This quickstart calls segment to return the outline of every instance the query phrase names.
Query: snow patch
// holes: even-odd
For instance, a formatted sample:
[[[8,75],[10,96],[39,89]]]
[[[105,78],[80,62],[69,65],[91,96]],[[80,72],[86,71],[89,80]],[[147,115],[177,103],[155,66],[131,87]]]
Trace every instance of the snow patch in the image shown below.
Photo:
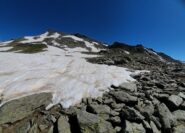
[[[159,55],[155,52],[146,48],[145,49],[150,53],[156,55],[159,59],[160,61],[165,62],[165,60]]]
[[[71,38],[76,41],[84,41],[84,40],[80,38],[73,35],[66,35],[62,37],[65,38]]]
[[[53,40],[52,42],[53,46],[60,46],[60,44]]]
[[[6,41],[4,42],[0,42],[0,46],[4,46],[8,44],[14,42],[12,41]]]
[[[56,32],[56,33],[51,34],[53,35],[49,35],[49,32],[45,32],[47,33],[42,34],[39,36],[27,36],[23,38],[26,40],[20,42],[23,43],[32,43],[45,41],[43,40],[49,38],[54,38],[55,39],[59,37],[60,35],[60,34]]]
[[[57,33],[53,33],[55,34],[48,36],[51,38],[56,38],[60,37],[60,34],[56,32]]]
[[[52,103],[47,107],[49,108],[56,104],[60,103],[65,109],[80,102],[82,98],[91,97],[95,98],[102,95],[105,92],[110,90],[108,89],[111,85],[118,86],[124,82],[130,82],[135,81],[130,75],[134,74],[139,73],[139,71],[133,72],[128,71],[126,68],[113,66],[94,64],[88,62],[83,58],[87,57],[91,57],[93,55],[88,55],[82,54],[78,52],[79,48],[71,49],[62,49],[52,46],[48,46],[47,51],[39,53],[32,54],[28,54],[7,52],[0,52],[0,62],[4,65],[0,65],[0,93],[3,97],[3,100],[1,106],[8,101],[32,94],[44,92],[50,92],[53,94],[53,98]]]
[[[63,36],[63,38],[71,38],[76,41],[81,41],[85,43],[86,47],[90,48],[92,52],[98,52],[101,50],[99,49],[94,46],[94,42],[90,43],[90,42],[84,40],[84,39],[77,37],[73,35],[65,35],[67,36]]]

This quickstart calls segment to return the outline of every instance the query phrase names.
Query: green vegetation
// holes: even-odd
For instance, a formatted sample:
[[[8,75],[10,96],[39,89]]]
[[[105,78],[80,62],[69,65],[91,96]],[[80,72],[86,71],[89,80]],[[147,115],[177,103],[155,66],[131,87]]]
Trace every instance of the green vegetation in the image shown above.
[[[44,49],[48,47],[44,44],[17,44],[19,45],[14,45],[12,49],[5,51],[8,52],[13,52],[13,51],[21,53],[34,53],[46,51]]]

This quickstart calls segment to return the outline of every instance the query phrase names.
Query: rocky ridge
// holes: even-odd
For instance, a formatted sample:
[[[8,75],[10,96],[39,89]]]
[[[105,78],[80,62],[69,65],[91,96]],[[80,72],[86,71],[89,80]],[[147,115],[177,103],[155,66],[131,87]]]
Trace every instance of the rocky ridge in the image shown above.
[[[100,43],[98,43],[101,50],[95,53],[93,50],[88,47],[89,52],[84,52],[87,54],[95,54],[100,56],[92,58],[87,58],[87,61],[92,63],[112,65],[122,67],[126,67],[130,69],[149,70],[149,73],[143,73],[139,75],[132,75],[138,81],[136,82],[125,83],[119,86],[111,86],[112,89],[108,92],[104,93],[104,95],[95,99],[91,98],[85,98],[78,104],[67,109],[65,109],[60,105],[56,105],[48,110],[44,108],[48,105],[52,98],[50,93],[46,93],[36,94],[11,101],[3,105],[0,109],[0,133],[54,133],[52,132],[61,133],[184,133],[185,125],[185,65],[182,63],[162,54],[160,54],[152,50],[144,48],[142,45],[132,46],[125,44],[116,43],[111,46],[105,46]],[[42,44],[55,45],[56,47],[65,48],[64,44],[70,48],[78,46],[82,47],[86,47],[83,42],[73,40],[56,36],[56,44],[52,38],[53,37],[41,40]],[[9,45],[20,45],[20,41],[25,39],[20,39],[11,42]],[[87,41],[95,42],[86,37],[78,34],[75,34],[79,37],[83,37]],[[39,42],[35,42],[30,44],[34,44]]]

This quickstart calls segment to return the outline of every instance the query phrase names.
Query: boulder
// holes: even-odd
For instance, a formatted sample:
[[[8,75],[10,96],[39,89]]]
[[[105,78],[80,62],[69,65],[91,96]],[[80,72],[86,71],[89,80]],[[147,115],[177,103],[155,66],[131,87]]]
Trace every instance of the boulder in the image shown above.
[[[177,95],[180,97],[185,100],[185,94],[181,92]]]
[[[53,133],[54,127],[55,126],[51,126],[48,131],[48,133]]]
[[[112,117],[108,120],[115,124],[120,124],[121,122],[121,118],[118,116],[114,116],[116,117]]]
[[[112,123],[110,123],[106,121],[94,114],[89,113],[84,111],[78,111],[77,114],[77,120],[81,133],[115,133],[115,131],[111,124]]]
[[[121,133],[122,128],[118,126],[116,126],[115,129],[115,131],[119,133],[120,131]]]
[[[46,129],[47,127],[48,129],[48,125],[43,125],[45,124],[41,125],[43,124],[39,125],[40,132],[41,131],[42,131]]]
[[[100,114],[110,114],[111,110],[109,106],[105,105],[90,105],[89,107],[88,105],[88,109],[87,107],[88,111],[90,111],[91,113]]]
[[[174,132],[173,130],[173,133],[184,133],[185,131],[185,125],[184,124],[180,124],[182,125],[179,125],[173,128]]]
[[[145,117],[141,115],[139,111],[138,111],[133,108],[127,107],[127,106],[123,108],[122,111],[122,115],[121,113],[122,118],[130,121],[138,122],[142,122],[145,118]]]
[[[162,132],[158,129],[153,121],[152,122],[151,120],[150,125],[152,129],[153,133],[160,133]]]
[[[154,107],[152,103],[147,103],[149,104],[141,104],[137,106],[137,108],[144,116],[148,118],[152,115],[154,114]]]
[[[172,126],[174,126],[176,123],[176,119],[175,118],[164,103],[160,104],[157,106],[157,107],[159,115],[160,120],[162,123],[162,125],[163,129],[169,132],[171,132]]]
[[[174,111],[172,114],[175,116],[177,120],[181,121],[185,121],[185,111],[183,110],[176,110],[178,111]]]
[[[126,82],[122,83],[119,87],[120,89],[133,92],[137,92],[137,87],[135,82]]]
[[[28,116],[33,113],[36,109],[42,106],[47,106],[50,102],[51,104],[52,98],[52,94],[50,93],[42,93],[38,94],[35,94],[24,97],[14,100],[10,101],[6,103],[1,107],[0,108],[0,124],[8,123],[12,123],[22,119]]]
[[[152,130],[150,124],[146,121],[144,119],[142,123],[147,132],[151,132]]]
[[[153,121],[159,130],[160,128],[161,130],[162,126],[160,122],[160,119],[154,116],[152,116],[150,117],[151,121]]]
[[[137,103],[138,99],[138,98],[127,93],[122,91],[117,91],[115,92],[111,92],[111,93],[115,98],[116,99],[120,102],[127,103],[131,103],[129,104],[133,103]]]
[[[146,131],[143,126],[142,124],[132,123],[128,121],[126,121],[126,127],[125,132],[128,133],[146,133]]]
[[[178,107],[182,104],[183,100],[182,98],[176,95],[171,95],[168,99],[169,102],[172,107],[173,108],[174,108]]]
[[[38,125],[36,124],[34,124],[29,130],[27,133],[38,133]]]
[[[59,117],[57,124],[58,129],[58,133],[71,133],[71,131],[68,117],[62,115],[62,116]]]
[[[19,125],[14,129],[16,133],[27,133],[31,127],[31,126],[30,122],[24,122]]]
[[[185,101],[181,104],[180,109],[181,107],[184,111],[185,109]]]

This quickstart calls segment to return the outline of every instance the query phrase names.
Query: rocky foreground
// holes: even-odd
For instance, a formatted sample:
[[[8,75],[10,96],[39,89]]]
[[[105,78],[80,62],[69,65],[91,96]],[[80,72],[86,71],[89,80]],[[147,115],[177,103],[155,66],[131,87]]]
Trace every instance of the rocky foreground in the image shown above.
[[[169,57],[161,53],[157,54],[144,48],[143,46],[139,45],[133,47],[117,43],[99,52],[98,53],[99,57],[91,58],[87,58],[87,61],[94,63],[112,65],[122,67],[126,67],[130,69],[145,70],[149,70],[149,73],[143,73],[133,77],[137,82],[132,82],[124,83],[118,87],[112,85],[109,92],[104,93],[103,97],[99,97],[95,99],[91,98],[85,98],[78,104],[69,108],[65,109],[59,104],[48,110],[45,109],[48,104],[52,101],[52,93],[40,93],[13,100],[4,104],[0,109],[0,133],[184,133],[185,131],[185,66],[184,64]],[[90,52],[87,54],[95,54]]]
[[[81,103],[73,107],[66,109],[64,109],[59,105],[54,106],[51,110],[45,110],[45,106],[50,103],[52,96],[48,93],[37,94],[12,101],[7,103],[0,108],[0,123],[1,125],[0,132],[9,133],[15,132],[18,133],[51,133],[55,132],[62,133],[130,133],[147,133],[151,132],[156,133],[184,133],[185,129],[185,85],[183,76],[185,75],[184,69],[173,67],[165,70],[162,69],[157,71],[152,69],[150,73],[144,74],[134,77],[139,82],[133,83],[126,83],[119,87],[112,86],[113,90],[96,99],[89,98],[83,99]]]

